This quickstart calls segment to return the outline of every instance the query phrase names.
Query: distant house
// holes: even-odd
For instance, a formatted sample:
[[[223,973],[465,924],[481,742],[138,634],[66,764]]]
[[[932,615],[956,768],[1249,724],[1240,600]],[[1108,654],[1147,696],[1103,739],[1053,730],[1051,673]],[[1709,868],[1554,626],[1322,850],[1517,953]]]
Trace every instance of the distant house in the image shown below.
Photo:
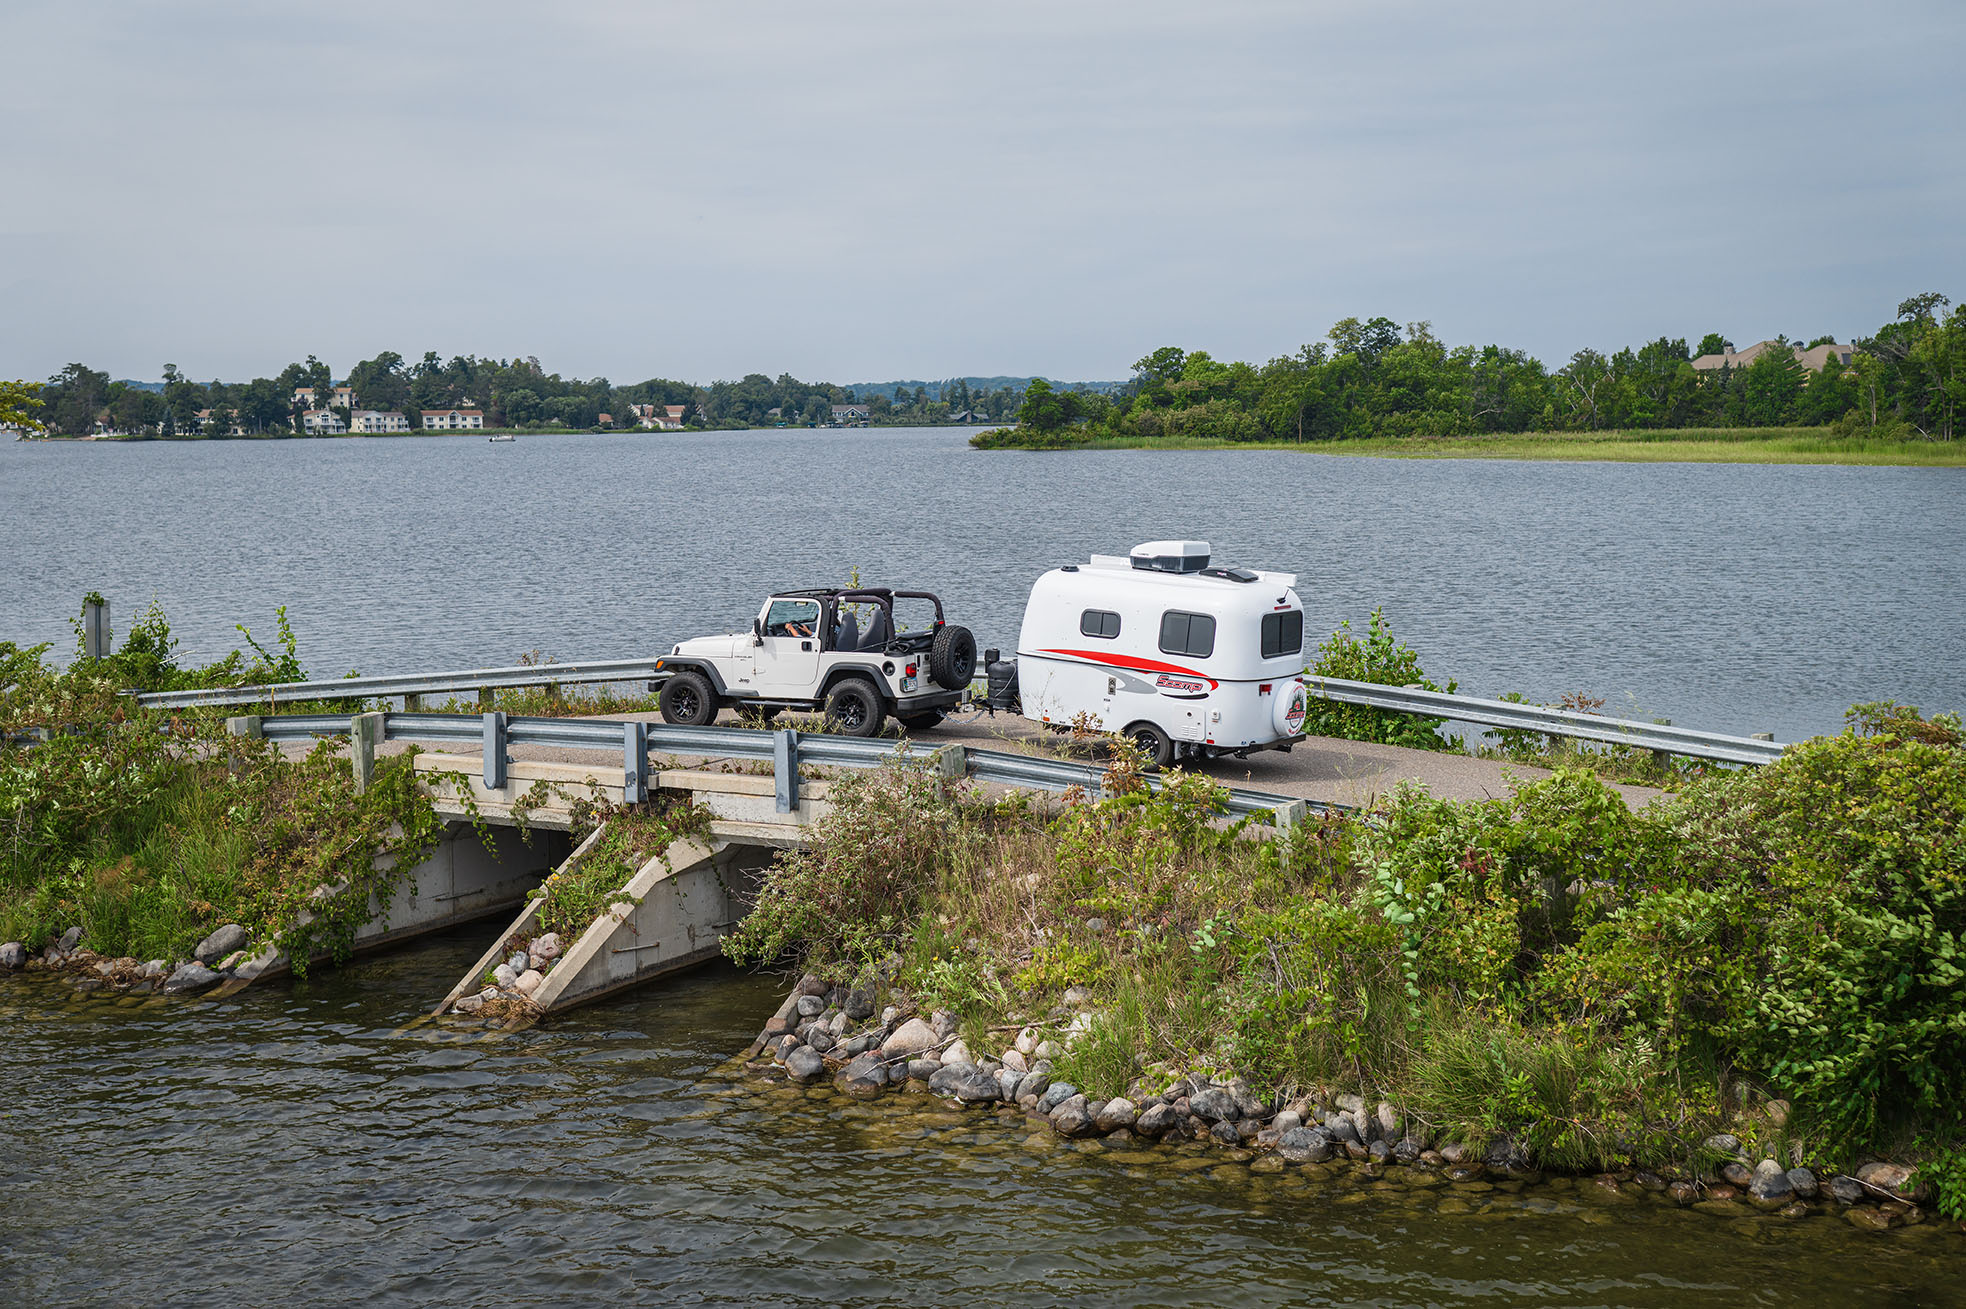
[[[657,430],[681,430],[684,425],[684,416],[687,410],[687,405],[672,405],[634,404],[628,407],[641,428]]]
[[[475,409],[452,409],[448,410],[421,410],[422,427],[426,430],[482,430],[484,425],[482,411]]]
[[[350,430],[355,433],[372,434],[406,432],[410,430],[406,414],[396,411],[360,410],[351,415]]]
[[[612,413],[602,412],[597,415],[596,426],[604,428],[611,428],[615,425]]]
[[[330,407],[344,407],[352,410],[357,402],[351,387],[347,386],[332,387],[332,398],[327,402]],[[306,408],[315,408],[317,403],[315,387],[296,387],[293,396],[293,403]]]
[[[832,424],[839,426],[864,425],[869,421],[870,407],[864,404],[832,404],[831,409]]]
[[[198,410],[196,414],[199,432],[204,432],[209,429],[213,412],[210,408]],[[236,414],[229,428],[229,434],[233,436],[244,436],[245,432],[242,424]]]
[[[303,433],[312,436],[339,435],[346,433],[347,429],[339,414],[334,409],[306,409],[302,415]]]
[[[1833,356],[1840,365],[1848,367],[1855,351],[1854,346],[1829,343],[1806,350],[1799,346],[1786,346],[1774,340],[1764,340],[1742,350],[1702,355],[1692,361],[1692,367],[1699,372],[1715,372],[1724,368],[1735,369],[1745,368],[1771,350],[1789,349],[1794,359],[1810,372],[1820,372]]]

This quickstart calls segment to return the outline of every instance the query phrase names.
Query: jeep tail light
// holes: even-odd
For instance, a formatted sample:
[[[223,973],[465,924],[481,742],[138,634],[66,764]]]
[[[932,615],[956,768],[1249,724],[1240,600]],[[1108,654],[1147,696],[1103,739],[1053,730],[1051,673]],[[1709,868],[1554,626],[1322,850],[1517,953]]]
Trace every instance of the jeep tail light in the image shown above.
[[[904,672],[906,677],[914,677],[918,675],[918,664],[911,663],[905,666]]]

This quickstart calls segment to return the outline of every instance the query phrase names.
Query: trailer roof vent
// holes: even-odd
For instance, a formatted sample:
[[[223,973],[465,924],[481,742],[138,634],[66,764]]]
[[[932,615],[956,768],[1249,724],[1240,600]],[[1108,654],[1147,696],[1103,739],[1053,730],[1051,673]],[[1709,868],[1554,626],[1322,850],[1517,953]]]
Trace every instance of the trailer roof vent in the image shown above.
[[[1133,569],[1179,574],[1199,573],[1208,566],[1210,555],[1210,545],[1204,541],[1165,540],[1145,543],[1134,547],[1129,557]]]

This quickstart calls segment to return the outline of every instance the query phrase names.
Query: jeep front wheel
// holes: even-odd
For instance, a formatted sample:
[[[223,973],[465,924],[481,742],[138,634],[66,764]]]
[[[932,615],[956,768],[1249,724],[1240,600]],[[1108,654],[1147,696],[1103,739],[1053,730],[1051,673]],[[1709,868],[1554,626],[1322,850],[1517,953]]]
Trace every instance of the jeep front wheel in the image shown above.
[[[658,697],[660,711],[665,723],[678,726],[701,727],[714,725],[718,711],[718,698],[709,680],[698,672],[687,670],[678,672],[665,681]]]
[[[959,691],[968,687],[975,671],[977,653],[975,639],[966,627],[945,625],[935,631],[930,650],[930,673],[933,680],[946,690]]]
[[[879,733],[886,712],[881,696],[871,682],[860,678],[850,678],[836,684],[825,699],[825,721],[829,730],[852,737],[873,737]]]

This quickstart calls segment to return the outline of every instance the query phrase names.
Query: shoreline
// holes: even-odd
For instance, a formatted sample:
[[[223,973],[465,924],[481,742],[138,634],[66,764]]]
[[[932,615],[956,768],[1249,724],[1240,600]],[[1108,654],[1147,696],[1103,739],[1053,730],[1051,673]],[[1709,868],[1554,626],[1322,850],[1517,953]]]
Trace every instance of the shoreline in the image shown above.
[[[1066,1080],[1053,1062],[1094,1023],[1088,993],[1072,994],[1044,1023],[988,1029],[1017,1035],[1000,1053],[974,1052],[958,1034],[962,1020],[941,1009],[922,1016],[899,991],[884,995],[880,974],[852,988],[806,973],[738,1061],[752,1078],[817,1089],[829,1082],[839,1096],[862,1101],[934,1098],[953,1110],[989,1112],[1063,1139],[1120,1148],[1128,1165],[1161,1162],[1172,1168],[1243,1165],[1251,1173],[1293,1172],[1312,1182],[1379,1184],[1439,1191],[1441,1213],[1469,1213],[1480,1195],[1496,1191],[1572,1191],[1587,1205],[1686,1209],[1720,1219],[1781,1223],[1836,1217],[1865,1233],[1949,1223],[1932,1211],[1933,1189],[1914,1167],[1880,1159],[1844,1171],[1824,1168],[1792,1142],[1787,1150],[1759,1141],[1763,1123],[1779,1135],[1790,1108],[1772,1100],[1734,1132],[1713,1132],[1681,1166],[1611,1168],[1596,1172],[1545,1166],[1525,1143],[1504,1132],[1487,1141],[1461,1140],[1379,1093],[1348,1092],[1333,1086],[1256,1089],[1242,1079],[1187,1072],[1162,1077],[1158,1093],[1144,1075],[1124,1096],[1096,1100]]]
[[[1104,436],[1056,443],[1041,437],[1018,439],[1010,429],[992,429],[977,436],[1006,432],[1002,441],[975,445],[977,449],[1050,453],[1064,451],[1283,451],[1315,455],[1409,459],[1482,459],[1543,462],[1708,463],[1918,467],[1966,467],[1966,442],[1875,440],[1820,435],[1821,429],[1766,429],[1768,435],[1728,436],[1722,430],[1684,429],[1685,435],[1650,432],[1564,433],[1453,437],[1375,437],[1351,440],[1300,442]]]

